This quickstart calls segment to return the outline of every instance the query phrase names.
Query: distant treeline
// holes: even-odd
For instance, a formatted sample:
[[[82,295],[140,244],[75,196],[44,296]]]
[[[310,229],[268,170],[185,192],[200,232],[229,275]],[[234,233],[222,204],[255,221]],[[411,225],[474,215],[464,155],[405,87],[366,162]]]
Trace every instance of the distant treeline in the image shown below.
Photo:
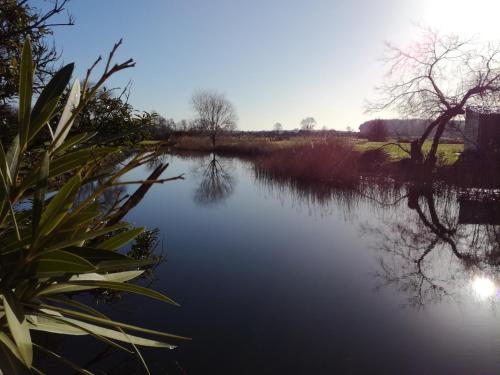
[[[352,131],[324,130],[296,130],[261,130],[257,131],[235,130],[224,132],[234,137],[262,137],[285,138],[309,136],[318,137],[358,137],[360,133]],[[183,127],[173,126],[175,123],[167,120],[170,126],[166,126],[158,125],[153,133],[153,137],[156,139],[165,139],[171,136],[196,136],[203,135],[205,131],[196,126]]]

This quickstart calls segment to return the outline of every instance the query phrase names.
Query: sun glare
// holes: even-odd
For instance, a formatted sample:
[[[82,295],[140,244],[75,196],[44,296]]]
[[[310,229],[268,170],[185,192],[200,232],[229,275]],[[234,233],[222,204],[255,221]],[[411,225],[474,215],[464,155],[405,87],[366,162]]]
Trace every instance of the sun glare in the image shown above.
[[[498,14],[500,14],[500,1],[492,0],[476,0],[472,3],[465,0],[429,0],[427,5],[423,24],[435,28],[444,32],[451,32],[459,34],[474,35],[487,38],[488,37],[499,38],[498,27]]]
[[[496,292],[496,286],[494,282],[490,279],[485,277],[475,277],[472,281],[472,288],[477,296],[482,299],[486,299],[492,297]]]

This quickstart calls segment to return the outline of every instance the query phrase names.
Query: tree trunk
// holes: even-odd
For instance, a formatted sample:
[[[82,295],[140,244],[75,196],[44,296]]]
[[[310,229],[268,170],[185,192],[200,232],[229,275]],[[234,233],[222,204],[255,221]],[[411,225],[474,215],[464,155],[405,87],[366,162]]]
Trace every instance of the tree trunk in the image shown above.
[[[108,227],[118,223],[125,215],[141,201],[147,192],[153,185],[152,183],[143,183],[128,199],[107,222],[106,227]],[[166,163],[164,164],[162,163],[148,176],[147,181],[157,180],[170,164]]]
[[[433,144],[432,142],[431,148],[427,156],[425,161],[426,169],[430,171],[435,165],[437,160],[436,156],[437,152],[437,149],[439,145],[440,139],[443,133],[448,122],[448,118],[443,118],[440,123],[437,129],[433,139]]]
[[[434,128],[440,124],[445,114],[443,114],[437,118],[429,124],[420,138],[411,142],[411,148],[410,152],[411,162],[412,166],[416,169],[422,166],[424,161],[424,155],[423,157],[422,147],[427,138]]]
[[[216,135],[214,134],[211,135],[212,143],[212,151],[214,151],[215,153],[216,139]]]
[[[422,146],[418,140],[415,140],[411,142],[410,157],[412,158],[410,159],[413,166],[417,166],[422,164],[423,159],[422,150]]]

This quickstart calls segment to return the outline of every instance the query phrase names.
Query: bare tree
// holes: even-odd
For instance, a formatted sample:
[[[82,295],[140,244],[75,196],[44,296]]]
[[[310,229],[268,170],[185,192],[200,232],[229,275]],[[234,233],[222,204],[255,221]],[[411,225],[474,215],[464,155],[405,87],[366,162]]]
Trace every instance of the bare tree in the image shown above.
[[[306,117],[308,118],[304,118],[301,122],[301,130],[310,131],[312,131],[317,124],[316,120],[312,117]]]
[[[465,106],[477,106],[491,108],[499,103],[500,95],[500,46],[489,43],[481,43],[454,35],[442,35],[431,30],[423,30],[421,39],[407,48],[401,48],[388,44],[385,62],[389,67],[386,83],[377,89],[381,100],[368,106],[368,111],[395,109],[404,117],[430,119],[421,137],[412,143],[412,161],[418,164],[422,163],[431,168],[435,165],[437,148],[441,137],[450,120],[465,113]],[[431,149],[424,162],[422,152],[422,144],[434,133]]]
[[[280,122],[276,122],[273,126],[273,131],[278,132],[278,133],[282,131],[283,129],[283,127],[281,123]]]
[[[205,90],[194,94],[191,101],[192,107],[195,112],[197,117],[196,121],[199,128],[205,132],[210,136],[212,143],[212,147],[215,148],[216,140],[222,133],[234,130],[236,127],[237,116],[235,108],[231,102],[224,95],[215,91]]]

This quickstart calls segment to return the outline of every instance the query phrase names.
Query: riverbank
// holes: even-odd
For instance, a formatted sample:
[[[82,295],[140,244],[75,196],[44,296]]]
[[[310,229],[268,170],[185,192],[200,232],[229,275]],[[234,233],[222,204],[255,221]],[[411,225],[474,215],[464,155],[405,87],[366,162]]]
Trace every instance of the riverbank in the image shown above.
[[[262,137],[250,136],[230,136],[220,137],[217,142],[215,152],[220,155],[239,157],[257,157],[279,152],[289,151],[294,149],[303,151],[308,148],[312,150],[316,147],[322,148],[326,145],[337,145],[341,143],[347,148],[351,149],[360,156],[369,151],[376,151],[380,149],[380,153],[385,155],[384,159],[387,164],[398,162],[408,158],[409,154],[403,150],[410,150],[410,143],[389,139],[384,142],[372,142],[365,139],[350,137],[312,136],[281,137],[277,136]],[[208,137],[194,136],[180,136],[173,139],[172,145],[175,150],[181,151],[204,152],[212,152],[212,146]],[[440,166],[449,166],[455,163],[463,151],[463,143],[446,143],[438,146],[438,160]],[[426,141],[423,146],[424,153],[429,151],[432,142]]]
[[[215,149],[215,154],[220,156],[235,157],[251,161],[258,172],[278,178],[304,182],[309,182],[339,186],[351,186],[356,184],[361,176],[393,177],[402,180],[415,180],[415,171],[409,166],[409,155],[405,150],[409,149],[409,143],[398,143],[394,139],[383,142],[370,142],[362,138],[311,135],[290,137],[271,136],[267,137],[249,136],[225,136],[218,139]],[[463,172],[457,173],[455,166],[463,149],[463,144],[447,143],[439,146],[435,177],[439,179],[454,179]],[[171,140],[172,151],[179,153],[212,153],[212,146],[208,137],[192,136],[179,136]],[[423,148],[426,153],[430,148],[430,142],[426,142]]]

